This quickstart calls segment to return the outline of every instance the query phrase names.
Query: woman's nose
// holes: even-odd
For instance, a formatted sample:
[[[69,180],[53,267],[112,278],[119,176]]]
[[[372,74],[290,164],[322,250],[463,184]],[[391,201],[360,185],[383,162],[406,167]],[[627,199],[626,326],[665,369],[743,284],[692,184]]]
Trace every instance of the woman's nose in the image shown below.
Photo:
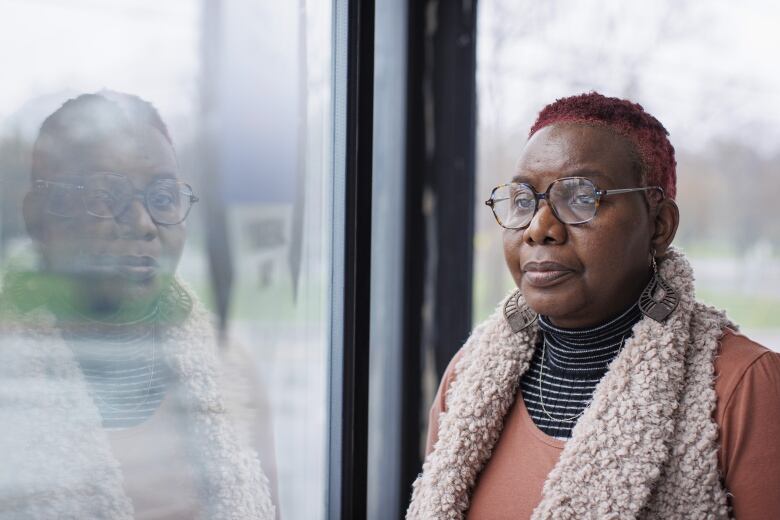
[[[145,206],[144,202],[138,198],[134,198],[128,205],[122,213],[114,219],[119,223],[123,238],[128,238],[148,240],[152,240],[157,234],[157,226]]]
[[[565,242],[567,237],[567,233],[566,226],[557,218],[548,201],[540,200],[538,209],[531,222],[524,232],[524,241],[530,245],[550,245],[561,244]]]

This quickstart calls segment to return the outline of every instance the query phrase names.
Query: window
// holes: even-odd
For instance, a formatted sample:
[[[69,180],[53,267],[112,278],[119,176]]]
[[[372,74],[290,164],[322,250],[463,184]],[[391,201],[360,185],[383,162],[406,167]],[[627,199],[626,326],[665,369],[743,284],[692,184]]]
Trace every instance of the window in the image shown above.
[[[145,518],[156,515],[181,517],[227,514],[243,508],[247,517],[260,518],[273,508],[282,518],[325,519],[328,487],[329,387],[333,276],[343,266],[334,259],[334,204],[341,172],[334,172],[334,129],[343,127],[344,114],[334,112],[334,49],[334,21],[346,18],[328,2],[175,1],[127,0],[66,2],[5,0],[0,2],[3,76],[0,88],[0,260],[3,272],[4,362],[0,372],[0,450],[11,455],[0,468],[0,512],[47,518],[47,507],[75,517]]]
[[[634,5],[599,1],[540,3],[490,0],[479,3],[478,80],[479,114],[474,293],[474,321],[484,319],[512,285],[501,254],[501,236],[489,211],[481,204],[493,186],[508,180],[536,113],[554,99],[593,89],[606,94],[638,101],[665,124],[676,151],[681,225],[674,243],[689,253],[697,278],[697,293],[702,300],[727,310],[750,336],[768,346],[780,346],[780,322],[774,309],[780,306],[779,220],[772,218],[775,197],[780,189],[776,173],[780,159],[777,91],[780,79],[776,69],[765,65],[780,42],[775,28],[780,18],[778,8],[758,2],[738,6],[723,2],[701,3],[660,2],[637,9]]]

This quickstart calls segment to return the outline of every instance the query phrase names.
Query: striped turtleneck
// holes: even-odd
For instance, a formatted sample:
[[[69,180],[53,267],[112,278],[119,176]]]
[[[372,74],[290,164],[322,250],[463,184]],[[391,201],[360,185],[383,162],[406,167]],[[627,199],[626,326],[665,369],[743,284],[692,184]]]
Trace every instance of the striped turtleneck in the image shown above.
[[[172,379],[171,371],[162,359],[161,349],[158,343],[157,316],[155,312],[136,322],[114,324],[85,319],[80,322],[68,324],[63,330],[64,338],[74,353],[83,373],[90,392],[101,415],[103,427],[109,430],[119,430],[139,425],[153,415],[162,402]]]
[[[555,327],[546,316],[539,316],[540,344],[536,349],[529,368],[522,378],[520,387],[525,405],[534,423],[546,434],[564,440],[570,438],[572,428],[589,403],[597,384],[606,373],[609,365],[619,353],[624,343],[631,335],[633,326],[643,317],[636,303],[620,315],[599,326],[579,329],[564,329]]]

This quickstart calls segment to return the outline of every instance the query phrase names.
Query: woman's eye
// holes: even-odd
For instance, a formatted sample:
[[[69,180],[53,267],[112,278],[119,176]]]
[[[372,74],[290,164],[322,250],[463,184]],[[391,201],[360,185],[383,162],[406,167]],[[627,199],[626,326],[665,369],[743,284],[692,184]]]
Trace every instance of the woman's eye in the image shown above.
[[[595,204],[595,199],[593,195],[587,194],[575,195],[570,201],[570,204],[579,206],[586,205],[591,205]]]
[[[89,192],[89,199],[94,203],[98,203],[108,205],[112,205],[116,203],[118,199],[113,193],[107,190],[100,189],[96,189]]]
[[[535,200],[533,197],[526,195],[522,195],[515,197],[514,201],[516,206],[517,207],[523,209],[528,209],[533,207]]]
[[[105,190],[95,190],[90,194],[91,198],[99,200],[110,200],[115,198],[111,193]]]
[[[158,208],[165,208],[169,207],[175,203],[175,199],[173,195],[163,192],[158,193],[154,194],[150,197],[150,203],[154,206]]]

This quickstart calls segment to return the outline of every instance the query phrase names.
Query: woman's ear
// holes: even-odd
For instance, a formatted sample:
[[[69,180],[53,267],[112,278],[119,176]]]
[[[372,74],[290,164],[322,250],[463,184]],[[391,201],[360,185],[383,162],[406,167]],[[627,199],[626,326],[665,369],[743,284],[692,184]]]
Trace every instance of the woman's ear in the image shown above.
[[[42,241],[44,237],[44,232],[43,228],[44,222],[43,210],[40,196],[32,191],[26,194],[24,198],[22,208],[26,229],[31,238],[38,241]]]
[[[672,243],[679,225],[679,210],[674,200],[665,198],[656,205],[654,213],[654,229],[651,241],[652,248],[655,252],[657,257],[663,257]]]

